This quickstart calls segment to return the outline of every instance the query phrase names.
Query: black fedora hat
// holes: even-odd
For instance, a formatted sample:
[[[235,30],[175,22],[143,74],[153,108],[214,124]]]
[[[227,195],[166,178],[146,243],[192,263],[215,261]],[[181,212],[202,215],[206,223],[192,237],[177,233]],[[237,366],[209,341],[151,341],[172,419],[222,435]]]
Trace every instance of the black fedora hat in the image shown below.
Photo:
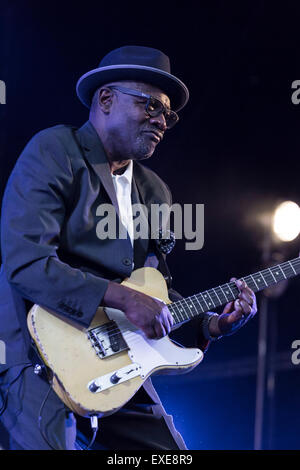
[[[123,46],[108,53],[100,62],[99,67],[88,72],[79,78],[76,87],[77,96],[85,106],[90,107],[93,95],[97,88],[110,82],[124,80],[142,81],[158,87],[168,96],[171,102],[171,107],[176,111],[182,109],[186,104],[189,98],[189,91],[185,84],[175,76],[171,74],[169,57],[159,50],[147,47],[139,46]]]

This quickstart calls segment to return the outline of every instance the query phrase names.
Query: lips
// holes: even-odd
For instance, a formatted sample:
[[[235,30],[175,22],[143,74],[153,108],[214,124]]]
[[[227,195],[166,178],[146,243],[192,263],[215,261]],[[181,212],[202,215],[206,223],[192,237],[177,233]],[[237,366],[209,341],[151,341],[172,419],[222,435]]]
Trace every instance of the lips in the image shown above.
[[[158,143],[159,142],[162,140],[162,135],[159,133],[155,131],[143,131],[151,137],[153,138],[151,139]]]

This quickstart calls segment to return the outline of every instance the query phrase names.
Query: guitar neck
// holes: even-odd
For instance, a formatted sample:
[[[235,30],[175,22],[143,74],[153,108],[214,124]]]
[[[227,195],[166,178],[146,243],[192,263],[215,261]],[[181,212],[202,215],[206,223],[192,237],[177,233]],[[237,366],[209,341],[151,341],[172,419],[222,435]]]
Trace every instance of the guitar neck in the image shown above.
[[[234,282],[230,282],[217,287],[194,295],[169,304],[168,307],[173,316],[174,321],[174,325],[183,323],[201,314],[212,310],[238,298],[239,294],[239,290]],[[300,258],[294,259],[241,278],[254,292],[257,292],[274,285],[280,282],[294,277],[300,274]]]

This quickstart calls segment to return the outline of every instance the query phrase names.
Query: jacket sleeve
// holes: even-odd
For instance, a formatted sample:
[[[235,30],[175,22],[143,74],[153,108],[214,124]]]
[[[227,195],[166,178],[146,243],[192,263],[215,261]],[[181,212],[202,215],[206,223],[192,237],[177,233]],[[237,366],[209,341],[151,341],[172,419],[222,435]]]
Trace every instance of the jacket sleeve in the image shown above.
[[[108,281],[90,273],[82,272],[61,261],[57,254],[60,243],[61,230],[66,220],[67,201],[71,198],[74,178],[70,159],[56,135],[49,135],[49,130],[40,132],[27,145],[18,160],[10,176],[3,199],[1,227],[1,245],[3,265],[8,281],[23,297],[73,319],[85,326],[89,325],[106,291]]]

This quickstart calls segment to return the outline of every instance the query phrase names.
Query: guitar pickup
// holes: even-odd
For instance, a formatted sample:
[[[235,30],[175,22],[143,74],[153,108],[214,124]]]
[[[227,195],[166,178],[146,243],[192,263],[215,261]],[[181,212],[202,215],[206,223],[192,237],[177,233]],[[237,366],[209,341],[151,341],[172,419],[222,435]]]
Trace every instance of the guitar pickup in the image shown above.
[[[103,358],[108,357],[121,352],[129,349],[127,344],[115,321],[110,321],[102,325],[88,330],[87,334],[90,341],[98,357]]]

